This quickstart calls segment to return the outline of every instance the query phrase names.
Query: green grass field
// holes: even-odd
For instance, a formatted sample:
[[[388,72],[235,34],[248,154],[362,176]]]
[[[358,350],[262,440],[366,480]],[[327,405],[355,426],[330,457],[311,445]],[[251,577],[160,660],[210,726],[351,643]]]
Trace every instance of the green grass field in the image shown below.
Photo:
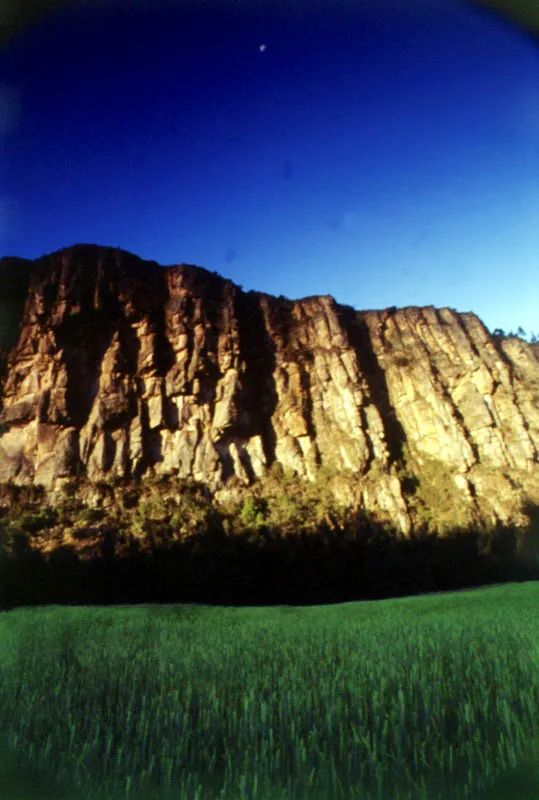
[[[335,798],[370,800],[465,800],[536,798],[539,779],[539,581],[449,594],[315,607],[223,608],[206,606],[58,607],[14,610],[0,615],[0,782],[3,800],[148,800],[244,800],[331,800]]]

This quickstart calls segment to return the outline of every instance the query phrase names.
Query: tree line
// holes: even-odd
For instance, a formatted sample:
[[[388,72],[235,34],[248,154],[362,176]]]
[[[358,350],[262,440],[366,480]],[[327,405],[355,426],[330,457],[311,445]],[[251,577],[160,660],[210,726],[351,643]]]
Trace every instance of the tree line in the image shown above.
[[[48,604],[202,603],[217,605],[310,605],[385,598],[467,588],[496,583],[539,579],[539,507],[529,504],[525,510],[531,521],[526,529],[500,523],[489,527],[459,527],[439,535],[422,525],[407,538],[391,527],[378,524],[362,511],[349,512],[331,525],[323,519],[307,526],[302,520],[282,531],[256,520],[258,506],[251,501],[243,504],[243,519],[235,530],[226,525],[226,515],[216,511],[200,516],[194,533],[171,540],[165,527],[149,526],[143,549],[142,540],[132,537],[126,547],[120,548],[118,527],[108,521],[97,526],[100,534],[98,552],[85,559],[70,545],[59,546],[46,556],[32,544],[31,514],[25,531],[19,528],[9,540],[5,519],[0,524],[0,609]]]
[[[510,331],[507,334],[502,328],[497,328],[492,331],[492,336],[498,336],[504,338],[514,337],[526,340],[527,336],[528,336],[523,328],[519,326],[516,332]],[[531,330],[529,338],[528,343],[535,343],[539,342],[539,336],[532,331]]]

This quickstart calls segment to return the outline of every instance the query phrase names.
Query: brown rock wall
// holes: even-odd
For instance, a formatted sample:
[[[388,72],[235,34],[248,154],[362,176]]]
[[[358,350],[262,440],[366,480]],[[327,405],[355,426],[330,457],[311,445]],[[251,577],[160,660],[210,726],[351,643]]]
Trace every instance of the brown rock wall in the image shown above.
[[[326,296],[290,301],[254,292],[245,293],[233,283],[201,268],[185,265],[163,268],[122,251],[94,246],[77,246],[32,262],[0,262],[0,284],[9,288],[20,314],[1,343],[0,482],[39,483],[52,492],[66,477],[82,472],[94,480],[112,474],[130,477],[143,475],[149,470],[195,477],[216,491],[225,489],[233,476],[244,486],[264,476],[274,461],[310,480],[321,465],[343,473],[341,499],[347,503],[352,490],[371,513],[395,522],[407,533],[427,505],[449,525],[452,507],[465,517],[518,519],[523,500],[539,496],[539,348],[516,339],[494,338],[474,314],[433,307],[357,311]],[[420,490],[411,492],[402,470],[419,479]],[[19,282],[13,280],[13,271],[21,270]]]

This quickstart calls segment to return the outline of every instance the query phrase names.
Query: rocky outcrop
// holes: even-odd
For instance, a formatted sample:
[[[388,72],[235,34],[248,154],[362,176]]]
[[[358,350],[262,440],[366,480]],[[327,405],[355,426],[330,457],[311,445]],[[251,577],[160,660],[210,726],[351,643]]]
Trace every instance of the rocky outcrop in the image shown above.
[[[334,476],[335,491],[345,503],[358,503],[380,519],[392,520],[406,534],[420,518],[436,518],[442,525],[479,518],[526,523],[520,511],[523,501],[539,502],[539,345],[492,336],[476,315],[433,306],[358,312],[326,295],[293,301],[243,290],[230,281],[201,268],[184,264],[165,268],[116,249],[80,244],[34,261],[7,258],[0,262],[1,314],[10,323],[0,328],[0,482],[43,484],[51,495],[76,473],[96,480],[113,474],[132,478],[153,472],[195,477],[218,495],[261,479],[275,461],[305,479],[312,479],[322,465]]]

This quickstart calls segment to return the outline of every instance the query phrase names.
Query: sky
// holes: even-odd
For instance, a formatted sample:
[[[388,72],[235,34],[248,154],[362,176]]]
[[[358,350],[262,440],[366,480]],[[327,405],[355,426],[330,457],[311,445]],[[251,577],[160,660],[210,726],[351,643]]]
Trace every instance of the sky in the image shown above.
[[[431,305],[475,312],[490,329],[539,331],[539,43],[505,22],[455,0],[271,0],[151,0],[76,0],[19,33],[0,50],[0,254],[34,258],[80,242],[117,246],[164,265],[190,263],[215,271],[244,287],[294,299],[323,293],[358,309]]]

